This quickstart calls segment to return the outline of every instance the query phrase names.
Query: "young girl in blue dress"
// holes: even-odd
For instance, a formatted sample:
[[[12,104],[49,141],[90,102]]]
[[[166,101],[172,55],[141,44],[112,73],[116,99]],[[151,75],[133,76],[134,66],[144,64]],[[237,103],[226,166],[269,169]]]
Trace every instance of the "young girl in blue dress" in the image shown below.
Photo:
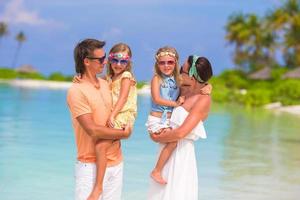
[[[156,61],[155,64],[155,73],[152,79],[151,84],[151,94],[152,98],[151,105],[151,111],[146,124],[148,131],[154,133],[159,134],[165,129],[170,128],[170,118],[173,108],[181,105],[184,101],[184,97],[179,97],[179,87],[180,83],[179,66],[179,57],[176,49],[172,47],[167,46],[159,49],[158,50],[155,56]],[[167,143],[161,152],[158,160],[155,167],[151,173],[151,177],[157,182],[162,184],[166,184],[166,181],[162,178],[161,173],[163,167],[173,151],[176,148],[177,144],[176,142]]]

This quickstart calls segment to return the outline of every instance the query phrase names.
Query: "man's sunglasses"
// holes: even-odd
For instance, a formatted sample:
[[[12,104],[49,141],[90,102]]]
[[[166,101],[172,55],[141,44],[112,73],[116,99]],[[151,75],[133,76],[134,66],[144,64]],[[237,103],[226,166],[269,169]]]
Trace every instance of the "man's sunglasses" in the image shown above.
[[[106,56],[106,52],[104,56],[99,58],[93,57],[85,57],[92,60],[98,60],[100,64],[103,64],[104,63]]]
[[[120,59],[113,58],[109,60],[111,61],[110,62],[113,64],[117,64],[120,63],[120,65],[127,65],[129,61],[124,59],[118,60]]]
[[[158,61],[158,65],[174,65],[175,63],[175,61],[171,60],[167,61]]]

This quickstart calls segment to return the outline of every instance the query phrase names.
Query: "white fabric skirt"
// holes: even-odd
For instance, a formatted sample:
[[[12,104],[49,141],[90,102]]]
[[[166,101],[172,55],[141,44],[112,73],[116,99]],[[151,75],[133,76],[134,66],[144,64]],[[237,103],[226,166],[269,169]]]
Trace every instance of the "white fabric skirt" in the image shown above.
[[[151,179],[150,182],[150,187],[148,193],[148,200],[198,200],[198,179],[196,162],[194,150],[194,145],[192,140],[183,139],[183,140],[178,141],[176,148],[167,162],[162,171],[163,178],[167,181],[167,185],[162,185],[158,183]],[[160,147],[158,155],[160,155],[160,151],[163,149],[164,145],[160,145]]]
[[[198,181],[197,166],[194,147],[194,142],[200,138],[206,138],[206,133],[202,121],[200,121],[196,127],[184,138],[178,141],[176,149],[174,150],[162,171],[163,178],[167,181],[167,185],[162,185],[150,179],[150,187],[148,193],[148,200],[198,200]],[[188,115],[189,114],[183,107],[179,106],[174,109],[171,117],[170,121],[172,128],[176,128],[180,126]],[[164,146],[164,144],[160,144],[158,153],[157,158],[159,157],[160,153]]]

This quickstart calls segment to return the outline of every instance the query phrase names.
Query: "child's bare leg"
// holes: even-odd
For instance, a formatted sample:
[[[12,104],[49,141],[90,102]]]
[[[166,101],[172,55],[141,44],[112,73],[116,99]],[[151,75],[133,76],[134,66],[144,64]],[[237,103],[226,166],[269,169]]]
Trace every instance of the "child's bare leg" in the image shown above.
[[[161,174],[163,168],[169,158],[176,147],[177,146],[177,142],[169,142],[171,143],[167,143],[161,152],[158,160],[155,167],[151,173],[151,177],[157,182],[161,184],[165,184],[167,183],[163,178]]]
[[[107,163],[106,152],[108,148],[112,143],[112,140],[98,140],[96,143],[95,147],[96,157],[96,180],[92,191],[87,200],[98,200],[103,190],[103,179],[105,174]]]

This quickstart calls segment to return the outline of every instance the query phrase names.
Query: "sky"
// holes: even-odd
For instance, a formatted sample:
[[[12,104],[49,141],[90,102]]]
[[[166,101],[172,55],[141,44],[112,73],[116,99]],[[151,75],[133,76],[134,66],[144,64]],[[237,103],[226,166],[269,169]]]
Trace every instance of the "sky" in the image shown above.
[[[260,16],[282,4],[282,0],[157,0],[112,0],[106,1],[92,0],[0,0],[0,21],[8,22],[9,34],[0,40],[0,66],[12,67],[12,61],[18,45],[15,38],[18,32],[23,31],[28,39],[22,44],[17,61],[16,67],[25,64],[30,64],[43,74],[48,75],[54,72],[60,72],[66,75],[73,75],[75,71],[73,57],[73,49],[78,42],[86,38],[93,38],[106,41],[105,49],[107,53],[113,45],[120,42],[125,42],[130,46],[133,53],[133,71],[138,81],[151,81],[154,69],[154,55],[158,48],[168,45],[176,48],[180,56],[180,63],[183,63],[187,56],[194,54],[207,57],[212,63],[214,74],[220,74],[223,70],[233,68],[232,56],[233,48],[225,39],[225,26],[229,16],[235,13],[254,13]]]

